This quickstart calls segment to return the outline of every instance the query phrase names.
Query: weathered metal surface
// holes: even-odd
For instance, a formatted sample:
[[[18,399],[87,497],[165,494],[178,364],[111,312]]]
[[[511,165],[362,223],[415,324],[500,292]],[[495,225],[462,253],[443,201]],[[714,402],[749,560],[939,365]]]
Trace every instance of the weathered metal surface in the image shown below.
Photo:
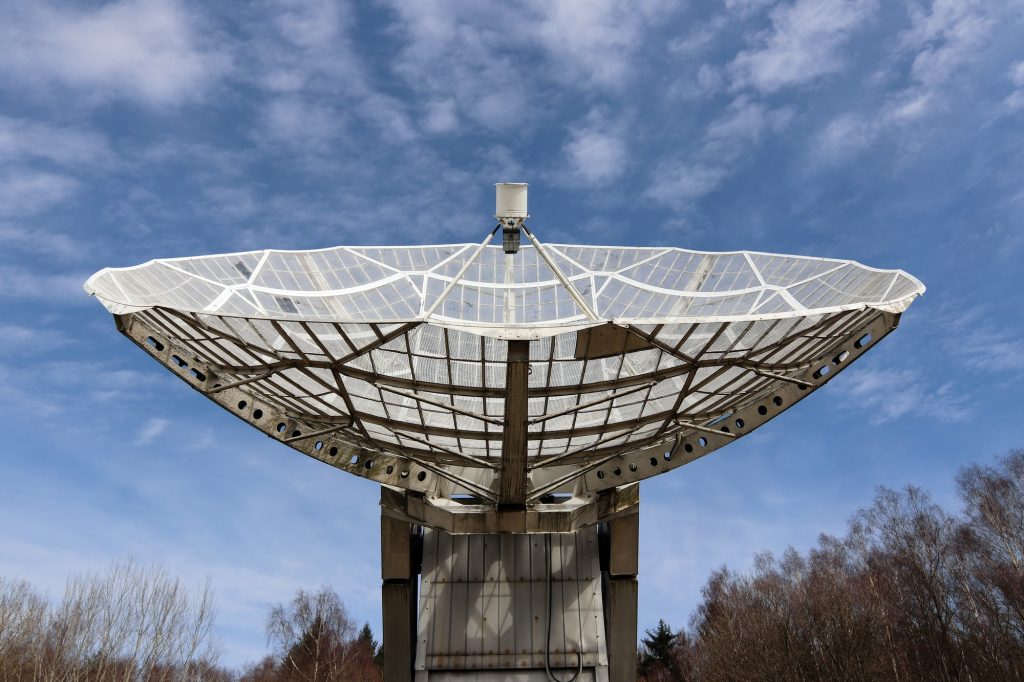
[[[382,608],[383,614],[382,661],[384,675],[386,682],[411,682],[413,675],[416,587],[415,581],[385,581],[382,585]]]
[[[638,583],[636,578],[639,568],[638,560],[639,540],[639,505],[628,513],[622,514],[610,520],[606,526],[608,545],[608,557],[607,570],[603,578],[603,585],[607,606],[605,614],[608,638],[609,677],[617,682],[633,682],[636,678],[636,652],[638,609]]]
[[[623,576],[635,577],[639,571],[638,557],[639,535],[639,506],[633,513],[621,515],[608,522],[609,544],[609,573],[613,578]]]
[[[582,330],[577,333],[575,355],[576,359],[598,359],[610,357],[641,350],[649,350],[654,347],[651,343],[628,332],[626,328],[609,322],[602,325]]]
[[[607,583],[609,638],[609,678],[617,682],[634,682],[636,678],[636,654],[638,583],[635,577],[610,578]]]
[[[539,535],[454,535],[430,529],[425,534],[416,661],[416,671],[467,670],[543,670],[547,611],[545,536]],[[579,651],[585,669],[601,668],[607,664],[596,528],[592,527],[575,533],[553,534],[551,559],[552,581],[550,658],[553,669],[575,669]]]
[[[529,409],[528,402],[528,391],[530,342],[522,340],[509,341],[506,362],[504,417],[501,446],[501,469],[499,483],[498,504],[503,505],[522,505],[526,502],[527,486],[527,442]]]
[[[412,578],[411,535],[411,526],[408,522],[382,514],[381,521],[381,560],[382,580],[406,580]]]
[[[382,661],[386,682],[411,682],[415,649],[417,586],[417,573],[412,554],[413,527],[407,522],[389,516],[381,515],[381,546],[382,606],[383,621],[382,642],[383,650]]]
[[[431,500],[383,485],[381,500],[382,514],[414,524],[446,531],[452,534],[522,533],[564,533],[573,532],[631,511],[639,503],[639,484],[633,483],[593,494],[573,497],[560,503],[538,504],[525,509],[494,508],[483,504],[469,504],[441,498]]]
[[[416,682],[447,682],[551,682],[543,670],[502,670],[500,671],[435,671],[429,674],[429,679],[426,673],[417,673]],[[578,682],[608,682],[609,678],[605,669],[600,669],[596,676],[593,670],[584,670],[578,678]],[[571,671],[558,671],[559,679],[571,677]]]

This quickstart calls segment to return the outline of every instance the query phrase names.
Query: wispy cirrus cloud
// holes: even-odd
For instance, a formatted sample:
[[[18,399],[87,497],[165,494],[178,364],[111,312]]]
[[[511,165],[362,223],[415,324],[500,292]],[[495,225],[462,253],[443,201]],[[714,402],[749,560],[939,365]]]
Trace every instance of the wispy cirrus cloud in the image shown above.
[[[19,252],[43,256],[51,260],[62,261],[72,261],[81,259],[90,252],[89,246],[80,240],[68,234],[36,227],[28,227],[12,223],[0,223],[0,243],[6,248]]]
[[[66,127],[35,120],[9,117],[0,115],[0,161],[14,162],[41,159],[54,162],[62,166],[88,170],[108,166],[116,157],[105,136],[95,131],[79,127]]]
[[[803,85],[841,70],[847,61],[841,50],[864,25],[875,15],[879,6],[878,0],[796,0],[776,6],[770,13],[772,31],[754,38],[755,46],[739,53],[729,66],[735,87],[749,87],[766,94],[774,93],[783,88]],[[750,2],[734,3],[749,7]]]
[[[1005,109],[1008,113],[1014,113],[1024,109],[1024,61],[1014,63],[1009,70],[1008,77],[1014,88],[1005,98],[1003,102]]]
[[[867,369],[857,368],[845,375],[845,380],[835,382],[834,391],[849,398],[849,402],[868,414],[871,421],[880,424],[904,418],[923,418],[949,422],[960,422],[968,419],[974,414],[968,398],[951,380],[934,380],[913,369]]]
[[[143,446],[148,445],[160,436],[167,429],[170,424],[169,420],[157,417],[150,417],[138,429],[133,442],[135,446]]]
[[[611,123],[602,112],[592,111],[584,120],[569,128],[569,138],[562,149],[567,168],[560,174],[566,184],[574,184],[590,187],[602,186],[621,176],[625,171],[629,161],[629,154],[625,134],[625,126]]]
[[[88,299],[81,286],[88,276],[87,272],[73,273],[56,273],[44,271],[42,267],[35,269],[17,265],[0,265],[0,298],[31,300],[63,304],[72,303],[85,303]]]
[[[70,340],[63,331],[46,325],[32,327],[19,324],[8,324],[0,323],[0,351],[5,355],[22,356],[41,355],[68,344]]]
[[[733,100],[726,111],[707,125],[701,147],[686,160],[667,160],[658,166],[646,191],[646,196],[663,205],[679,208],[716,190],[733,171],[744,155],[766,135],[780,132],[788,126],[795,114],[790,107],[772,107],[746,96],[739,96]]]
[[[946,323],[942,341],[951,361],[961,363],[970,370],[1013,375],[1024,370],[1024,341],[1013,326],[1013,322],[989,308],[981,306],[951,308],[943,313]]]
[[[65,201],[75,194],[81,184],[75,179],[66,175],[27,168],[12,168],[0,177],[0,217],[16,217],[37,214]]]
[[[337,149],[334,145],[348,129],[348,122],[354,118],[375,131],[387,142],[408,142],[416,136],[404,103],[374,86],[361,56],[353,43],[354,22],[351,7],[331,0],[316,0],[301,3],[288,0],[278,0],[265,7],[270,12],[256,15],[246,25],[248,36],[244,52],[248,66],[241,76],[261,89],[267,96],[262,108],[260,135],[262,141],[290,144],[314,156],[329,155]]]
[[[635,70],[637,57],[652,26],[677,9],[674,3],[663,0],[647,0],[640,2],[621,0],[561,0],[557,2],[535,0],[528,4],[533,14],[523,34],[527,38],[534,37],[549,57],[551,71],[556,79],[601,87],[617,88],[623,86]]]
[[[563,0],[548,3],[538,0],[490,5],[449,0],[387,0],[395,18],[394,28],[404,40],[393,68],[411,88],[424,94],[428,102],[424,115],[425,128],[432,130],[436,103],[444,102],[446,123],[459,119],[490,130],[522,129],[534,123],[545,111],[536,104],[566,86],[610,92],[626,88],[640,65],[646,40],[665,18],[680,10],[676,4],[661,0],[630,2],[622,0]]]
[[[1020,25],[1021,17],[1010,11],[1007,3],[951,0],[936,0],[929,5],[908,5],[910,26],[899,35],[890,58],[894,63],[881,76],[907,85],[887,90],[873,109],[843,113],[828,123],[819,134],[815,143],[815,157],[820,162],[829,163],[848,160],[865,149],[893,135],[912,136],[921,132],[920,122],[957,104],[949,101],[957,82],[965,77],[976,64],[984,60],[991,36],[1001,22]],[[1012,111],[1013,93],[1002,105]],[[1010,77],[1012,82],[1015,74],[1011,66]]]

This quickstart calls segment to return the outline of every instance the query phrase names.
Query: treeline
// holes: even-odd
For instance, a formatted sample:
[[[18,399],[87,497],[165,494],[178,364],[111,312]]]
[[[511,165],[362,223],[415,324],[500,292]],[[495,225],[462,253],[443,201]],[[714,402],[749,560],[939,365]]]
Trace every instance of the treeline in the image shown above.
[[[265,624],[272,654],[239,672],[218,666],[219,650],[213,632],[215,614],[208,585],[193,593],[159,567],[143,568],[130,561],[121,561],[104,574],[87,574],[70,579],[61,602],[51,603],[26,583],[0,579],[0,682],[382,682],[378,646],[367,624],[358,632],[337,594],[327,587],[315,593],[299,591],[290,603],[271,607]]]
[[[216,668],[217,652],[212,632],[214,617],[211,591],[207,585],[194,594],[160,568],[142,568],[129,561],[117,562],[107,573],[83,575],[70,579],[61,602],[51,603],[26,583],[0,579],[0,682],[102,682],[148,680],[219,680],[224,674]]]
[[[844,537],[823,536],[805,556],[791,549],[779,558],[766,554],[758,557],[751,573],[739,573],[723,568],[712,574],[688,628],[675,634],[664,622],[646,634],[638,655],[639,677],[646,682],[772,680],[1008,681],[1024,680],[1024,451],[1015,451],[992,466],[972,466],[962,469],[956,481],[963,511],[954,514],[937,506],[922,489],[880,490],[872,506],[855,514]]]
[[[643,682],[704,682],[848,680],[1024,682],[1024,451],[1016,451],[991,466],[969,466],[956,479],[963,510],[952,514],[933,503],[924,491],[912,487],[900,492],[882,489],[871,506],[856,513],[844,537],[823,536],[805,556],[790,549],[779,558],[760,554],[752,571],[740,574],[723,567],[710,576],[689,626],[676,633],[664,621],[646,634],[638,653],[638,674]],[[190,591],[162,570],[119,561],[109,572],[71,578],[61,601],[51,603],[26,583],[0,580],[0,682],[381,682],[380,650],[368,625],[358,629],[334,591],[298,592],[290,602],[271,607],[265,626],[272,653],[241,671],[220,668],[210,587]]]
[[[258,664],[248,667],[240,677],[241,682],[381,682],[383,678],[379,660],[380,650],[367,623],[357,634],[355,623],[350,620],[339,596],[327,587],[315,593],[299,591],[291,603],[272,607],[267,620],[268,639],[274,647],[274,653],[266,657]]]

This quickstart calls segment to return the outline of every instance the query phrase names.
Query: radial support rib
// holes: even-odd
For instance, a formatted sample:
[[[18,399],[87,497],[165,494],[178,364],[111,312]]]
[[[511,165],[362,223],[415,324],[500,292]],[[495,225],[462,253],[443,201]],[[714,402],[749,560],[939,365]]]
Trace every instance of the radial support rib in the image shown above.
[[[528,391],[529,357],[529,341],[521,340],[508,341],[506,373],[504,420],[501,457],[502,463],[499,487],[499,503],[505,505],[523,505],[526,500],[527,469]]]

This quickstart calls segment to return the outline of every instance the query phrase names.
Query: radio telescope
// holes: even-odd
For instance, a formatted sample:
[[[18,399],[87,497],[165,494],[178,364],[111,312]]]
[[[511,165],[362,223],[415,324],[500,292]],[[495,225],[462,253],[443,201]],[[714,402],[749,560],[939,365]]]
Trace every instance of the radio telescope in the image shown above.
[[[755,430],[819,388],[895,329],[901,314],[925,287],[903,271],[873,269],[851,261],[749,252],[707,253],[668,247],[639,248],[542,244],[528,227],[526,184],[498,184],[495,228],[481,244],[274,250],[161,260],[97,272],[84,286],[113,314],[117,329],[193,388],[270,437],[312,458],[380,484],[385,679],[454,682],[473,680],[633,680],[635,675],[639,482],[693,461]],[[502,246],[489,244],[500,230]]]

